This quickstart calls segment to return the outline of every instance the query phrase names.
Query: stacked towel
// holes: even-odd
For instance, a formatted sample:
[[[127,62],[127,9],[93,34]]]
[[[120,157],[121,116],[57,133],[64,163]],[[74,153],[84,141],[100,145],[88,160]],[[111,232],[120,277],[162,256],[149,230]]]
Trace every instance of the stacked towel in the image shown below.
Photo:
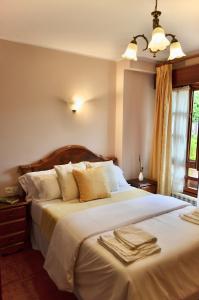
[[[157,238],[147,232],[143,231],[143,230],[132,225],[127,226],[117,229],[113,233],[105,234],[99,237],[98,242],[113,254],[124,263],[128,264],[133,262],[137,260],[161,251],[160,247],[157,244]]]
[[[130,226],[127,226],[114,230],[114,233],[116,237],[119,241],[123,242],[132,248],[139,247],[147,243],[155,243],[157,240],[158,239],[149,233],[144,231],[143,230],[132,225],[128,225]]]
[[[181,214],[180,216],[182,219],[192,223],[197,224],[199,225],[199,209],[195,209],[193,212],[185,214]]]

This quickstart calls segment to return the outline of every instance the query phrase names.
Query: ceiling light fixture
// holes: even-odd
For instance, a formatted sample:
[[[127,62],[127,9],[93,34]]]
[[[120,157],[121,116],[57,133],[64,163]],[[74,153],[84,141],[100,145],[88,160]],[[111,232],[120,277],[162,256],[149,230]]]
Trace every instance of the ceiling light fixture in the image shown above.
[[[144,51],[148,49],[149,49],[152,54],[153,52],[153,57],[156,57],[156,53],[165,50],[170,44],[170,54],[168,60],[171,60],[185,56],[184,52],[183,52],[180,44],[176,38],[176,36],[170,33],[166,34],[165,33],[164,29],[160,26],[159,21],[159,16],[161,15],[161,11],[157,11],[157,1],[159,0],[155,0],[155,9],[151,14],[153,17],[153,27],[152,38],[150,42],[149,43],[147,38],[144,34],[140,35],[134,36],[132,40],[127,47],[126,50],[122,56],[123,58],[131,60],[137,60],[137,39],[139,38],[143,38],[146,43],[146,47],[142,50]],[[169,41],[167,37],[171,37],[171,42]]]

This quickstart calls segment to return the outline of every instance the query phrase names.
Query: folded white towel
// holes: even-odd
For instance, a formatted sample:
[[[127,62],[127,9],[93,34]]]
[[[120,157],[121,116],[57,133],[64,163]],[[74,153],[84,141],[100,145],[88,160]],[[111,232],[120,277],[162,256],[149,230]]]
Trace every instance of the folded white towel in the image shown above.
[[[123,242],[133,249],[141,246],[147,243],[155,243],[157,240],[157,238],[149,233],[133,225],[130,225],[114,230],[114,233],[116,237],[118,240]]]
[[[199,219],[199,209],[195,209],[192,214],[198,216]]]
[[[99,237],[98,242],[118,258],[119,258],[121,262],[128,264],[133,262],[137,260],[161,251],[160,247],[155,243],[147,243],[139,248],[132,249],[127,245],[117,239],[116,238],[113,233],[109,233]]]
[[[182,214],[180,215],[181,219],[185,220],[192,223],[199,225],[199,216],[195,215],[197,214],[191,213],[189,214]]]

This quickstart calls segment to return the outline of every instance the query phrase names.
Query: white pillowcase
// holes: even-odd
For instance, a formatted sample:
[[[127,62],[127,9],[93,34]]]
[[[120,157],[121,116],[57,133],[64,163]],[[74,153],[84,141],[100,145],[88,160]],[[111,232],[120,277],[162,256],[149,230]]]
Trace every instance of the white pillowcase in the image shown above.
[[[45,174],[47,175],[37,176],[33,176],[31,180],[32,180],[37,191],[36,197],[39,199],[51,200],[61,198],[61,193],[58,182],[56,174]]]
[[[106,174],[109,185],[111,192],[117,191],[120,188],[118,187],[122,187],[129,186],[129,185],[124,177],[122,169],[118,166],[114,164],[112,160],[108,161],[96,162],[85,162],[88,168],[89,167],[101,167],[101,166],[105,167],[106,171]]]
[[[114,165],[115,172],[115,176],[116,175],[119,187],[122,187],[129,186],[129,185],[125,178],[124,177],[122,169],[118,166]]]
[[[56,173],[54,169],[49,170],[36,172],[31,172],[24,175],[18,178],[19,181],[22,187],[26,193],[26,200],[30,201],[31,200],[35,199],[40,200],[51,200],[56,199],[61,197],[61,193],[58,182]]]
[[[106,175],[109,188],[111,192],[114,192],[118,190],[119,189],[119,185],[117,177],[117,173],[115,171],[115,166],[113,165],[107,165],[102,167],[104,170],[105,175]]]
[[[104,166],[102,167],[106,166],[113,165],[113,161],[111,159],[110,161],[106,161],[94,162],[90,162],[86,161],[85,163],[87,167],[100,167]]]
[[[72,169],[82,170],[86,169],[86,164],[83,162],[79,162],[81,163],[73,164],[70,163],[66,165],[58,165],[54,167],[56,171],[58,178],[59,183],[62,195],[63,201],[67,201],[79,198],[79,190],[72,172],[74,170]]]

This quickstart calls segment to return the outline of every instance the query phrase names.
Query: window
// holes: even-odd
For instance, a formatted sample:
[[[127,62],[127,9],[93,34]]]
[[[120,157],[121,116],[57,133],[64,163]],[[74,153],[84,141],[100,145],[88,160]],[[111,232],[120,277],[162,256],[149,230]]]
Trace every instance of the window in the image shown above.
[[[199,165],[199,88],[191,88],[190,93],[190,97],[189,118],[188,131],[187,144],[186,167],[185,183],[184,188],[184,193],[197,197],[198,190],[199,172],[198,173]]]

